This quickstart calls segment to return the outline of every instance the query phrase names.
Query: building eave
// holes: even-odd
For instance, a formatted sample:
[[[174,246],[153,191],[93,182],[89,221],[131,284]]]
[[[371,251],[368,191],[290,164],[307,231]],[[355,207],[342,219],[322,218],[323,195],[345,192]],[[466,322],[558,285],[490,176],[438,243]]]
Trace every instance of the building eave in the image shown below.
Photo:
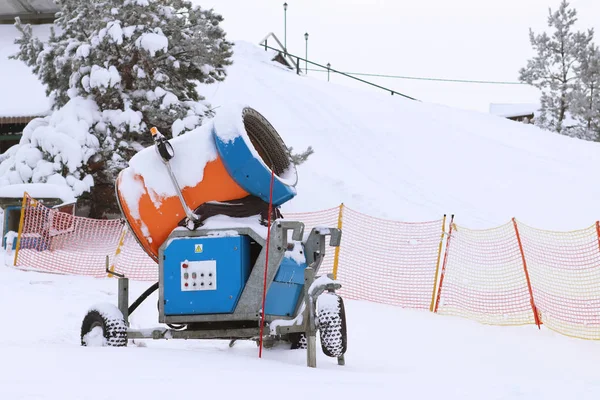
[[[41,13],[31,14],[26,13],[22,14],[0,14],[0,24],[15,24],[15,18],[20,18],[21,22],[27,24],[46,24],[53,23],[55,19],[55,13]]]
[[[30,116],[8,117],[0,117],[0,124],[26,124],[30,122],[32,120],[36,118],[43,117],[43,115],[37,115],[35,116]]]

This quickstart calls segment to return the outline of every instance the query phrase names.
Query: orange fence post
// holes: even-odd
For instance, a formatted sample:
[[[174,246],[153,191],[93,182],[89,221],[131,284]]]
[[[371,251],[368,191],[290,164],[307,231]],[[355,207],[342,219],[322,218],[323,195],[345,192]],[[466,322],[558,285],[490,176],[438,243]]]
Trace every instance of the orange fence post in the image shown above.
[[[333,274],[334,280],[337,279],[338,266],[339,262],[340,246],[335,247],[335,252],[333,264]],[[338,218],[337,228],[341,230],[342,229],[343,221],[343,213],[344,205],[342,202],[339,207],[339,211]]]
[[[24,192],[22,203],[21,213],[19,226],[16,246],[14,259],[13,266],[16,266],[17,262],[18,255],[20,247],[20,243],[23,229],[24,221],[26,206],[27,205],[29,196],[27,192]]]
[[[530,301],[532,309],[534,316],[535,322],[540,330],[540,323],[539,316],[537,311],[537,307],[535,305],[531,284],[526,261],[520,236],[516,220],[515,218],[512,219],[522,259],[523,266],[526,279],[530,296]]]
[[[439,272],[439,268],[441,259],[441,255],[443,243],[445,232],[446,218],[446,214],[444,214],[442,225],[442,231],[440,239],[436,268],[433,287],[432,296],[430,307],[430,312],[433,312],[435,303],[435,299],[436,289]]]
[[[125,238],[128,232],[128,226],[124,223],[123,229],[116,249],[112,264],[111,265],[109,269],[108,277],[110,278],[115,276],[111,273],[115,271],[115,267],[116,261],[122,251],[124,244]]]
[[[440,277],[440,281],[438,289],[437,298],[435,306],[434,313],[437,313],[438,308],[440,299],[443,281],[446,269],[448,253],[450,242],[451,237],[453,229],[453,223],[454,215],[451,215],[450,225],[448,233],[444,258],[442,269]]]

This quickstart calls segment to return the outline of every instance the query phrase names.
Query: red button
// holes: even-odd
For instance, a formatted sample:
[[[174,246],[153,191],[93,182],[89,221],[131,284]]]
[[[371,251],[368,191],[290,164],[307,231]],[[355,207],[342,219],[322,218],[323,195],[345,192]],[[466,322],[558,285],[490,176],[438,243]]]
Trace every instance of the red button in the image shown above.
[[[188,287],[188,283],[186,281],[185,286],[186,287]]]
[[[183,263],[182,267],[184,268],[188,268],[188,264],[187,263]]]

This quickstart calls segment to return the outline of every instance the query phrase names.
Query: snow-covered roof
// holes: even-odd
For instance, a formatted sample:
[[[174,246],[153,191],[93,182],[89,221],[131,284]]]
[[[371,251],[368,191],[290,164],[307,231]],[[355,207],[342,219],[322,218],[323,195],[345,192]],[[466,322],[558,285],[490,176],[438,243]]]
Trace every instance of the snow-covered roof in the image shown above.
[[[33,183],[29,184],[21,184],[9,185],[0,187],[0,198],[22,198],[25,192],[34,199],[60,199],[65,203],[71,203],[76,201],[71,190],[68,186],[50,184],[46,183]]]
[[[19,33],[13,25],[0,25],[0,118],[7,117],[44,116],[50,109],[50,102],[46,96],[44,87],[31,71],[22,61],[8,59],[8,57],[18,51],[18,46],[14,44],[14,40],[18,37]],[[50,34],[50,24],[32,26],[33,33],[45,41]]]
[[[26,20],[39,19],[52,19],[54,15],[59,9],[53,0],[2,0],[0,3],[0,21],[14,21],[14,17],[19,16]]]
[[[490,104],[490,113],[498,116],[510,118],[511,117],[525,116],[526,115],[535,114],[539,109],[541,105],[533,103],[501,104],[496,104],[492,103],[494,104]]]

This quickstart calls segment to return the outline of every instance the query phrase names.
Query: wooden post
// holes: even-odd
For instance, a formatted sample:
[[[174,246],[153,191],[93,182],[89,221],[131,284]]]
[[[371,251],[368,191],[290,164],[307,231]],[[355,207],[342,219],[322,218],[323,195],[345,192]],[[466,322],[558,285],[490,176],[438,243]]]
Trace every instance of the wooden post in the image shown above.
[[[340,246],[337,246],[335,249],[333,267],[333,280],[337,280],[337,275],[339,262]],[[344,205],[343,203],[339,206],[339,210],[337,228],[341,230],[343,225],[343,213]]]
[[[127,225],[124,225],[115,253],[115,256],[114,256],[112,265],[110,265],[109,269],[107,265],[107,271],[109,271],[107,275],[110,278],[114,276],[112,273],[115,271],[115,267],[116,261],[121,253],[122,249],[127,232],[128,234],[128,229]]]
[[[20,248],[21,240],[23,229],[25,214],[26,209],[27,207],[28,201],[29,196],[27,192],[24,192],[24,196],[23,196],[21,212],[17,240],[14,259],[13,266],[16,266],[18,257],[18,255]]]
[[[448,234],[448,238],[446,244],[446,248],[442,268],[438,290],[436,304],[435,303],[434,313],[437,313],[438,308],[440,300],[443,281],[445,274],[447,262],[449,248],[454,224],[453,223],[454,215],[451,215],[450,226]]]
[[[431,303],[430,306],[430,312],[433,312],[435,303],[435,298],[437,282],[439,273],[439,269],[441,258],[441,254],[445,232],[446,214],[444,214],[443,218],[442,231],[439,245],[438,254],[435,273],[434,280]]]

